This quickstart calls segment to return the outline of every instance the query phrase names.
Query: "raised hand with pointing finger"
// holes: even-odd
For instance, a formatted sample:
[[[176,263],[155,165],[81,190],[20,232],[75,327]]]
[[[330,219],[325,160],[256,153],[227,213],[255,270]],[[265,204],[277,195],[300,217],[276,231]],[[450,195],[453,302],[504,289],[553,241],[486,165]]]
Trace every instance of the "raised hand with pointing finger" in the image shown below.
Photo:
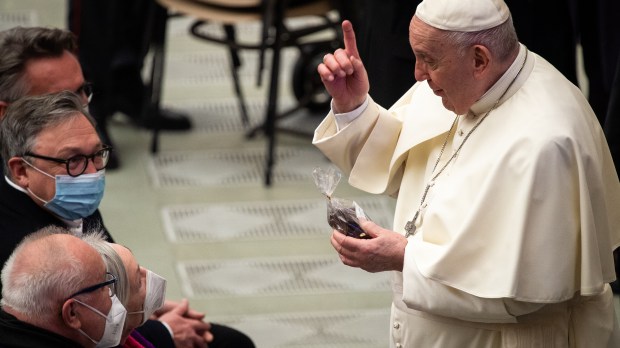
[[[345,20],[342,24],[344,43],[344,49],[340,48],[333,53],[325,55],[323,63],[319,64],[317,70],[327,91],[333,98],[333,108],[335,113],[342,113],[352,111],[363,103],[367,96],[369,89],[369,83],[367,74],[358,52],[354,30],[350,21]]]

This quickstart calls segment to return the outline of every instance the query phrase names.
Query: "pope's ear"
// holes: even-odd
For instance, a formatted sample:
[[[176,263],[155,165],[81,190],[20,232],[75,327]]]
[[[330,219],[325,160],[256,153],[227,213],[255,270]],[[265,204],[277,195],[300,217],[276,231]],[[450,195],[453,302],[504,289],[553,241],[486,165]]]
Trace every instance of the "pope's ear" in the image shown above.
[[[474,53],[473,62],[474,60],[474,73],[476,77],[481,77],[484,73],[488,71],[491,59],[491,55],[489,50],[485,46],[479,45],[475,45],[473,53]]]
[[[81,322],[75,310],[76,303],[73,299],[69,299],[63,303],[61,310],[61,316],[64,323],[68,326],[74,329],[78,329],[81,328]]]
[[[9,173],[7,173],[9,177],[13,182],[21,187],[28,187],[29,181],[26,171],[26,164],[21,157],[12,157],[7,161]]]

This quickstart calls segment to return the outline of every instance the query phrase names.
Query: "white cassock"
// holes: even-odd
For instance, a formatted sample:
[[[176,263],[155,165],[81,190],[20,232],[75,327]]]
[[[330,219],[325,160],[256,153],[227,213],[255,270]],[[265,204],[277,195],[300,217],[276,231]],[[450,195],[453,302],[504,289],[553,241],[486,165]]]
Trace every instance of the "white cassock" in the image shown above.
[[[313,143],[347,174],[352,185],[371,193],[382,193],[397,197],[393,230],[405,234],[404,226],[421,207],[416,234],[408,237],[403,272],[394,272],[391,335],[391,347],[429,347],[448,348],[477,347],[620,347],[620,333],[616,322],[609,282],[615,279],[612,250],[620,245],[620,184],[602,131],[596,118],[580,90],[569,82],[544,59],[521,46],[519,55],[504,76],[465,115],[459,116],[455,129],[446,137],[456,115],[445,109],[426,82],[417,83],[388,111],[371,101],[356,119],[339,130],[331,112],[315,131]],[[434,181],[430,180],[461,144],[472,128],[490,110],[489,114],[471,135],[457,155]],[[436,170],[431,172],[446,138],[447,144]],[[431,184],[422,206],[424,188]]]

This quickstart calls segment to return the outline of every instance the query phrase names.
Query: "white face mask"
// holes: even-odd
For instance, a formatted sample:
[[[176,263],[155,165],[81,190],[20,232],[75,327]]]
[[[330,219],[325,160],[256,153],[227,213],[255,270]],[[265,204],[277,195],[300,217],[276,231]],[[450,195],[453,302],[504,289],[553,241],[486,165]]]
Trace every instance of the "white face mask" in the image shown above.
[[[130,312],[127,314],[134,314],[143,313],[143,319],[141,325],[145,323],[155,311],[164,305],[166,288],[167,280],[149,270],[147,270],[146,283],[146,295],[142,311]]]
[[[107,316],[100,311],[93,307],[74,298],[74,301],[84,306],[106,319],[104,332],[100,340],[96,341],[83,331],[80,329],[77,330],[97,345],[96,348],[101,348],[114,347],[119,345],[123,332],[124,324],[127,312],[125,308],[117,297],[114,295],[111,297],[112,301],[112,305]]]

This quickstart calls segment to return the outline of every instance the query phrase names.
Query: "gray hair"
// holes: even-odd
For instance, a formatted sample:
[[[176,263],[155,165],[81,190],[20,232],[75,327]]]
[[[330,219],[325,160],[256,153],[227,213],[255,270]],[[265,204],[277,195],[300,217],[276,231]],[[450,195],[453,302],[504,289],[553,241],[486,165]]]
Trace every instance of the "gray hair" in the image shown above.
[[[43,322],[53,320],[57,317],[59,309],[59,302],[64,300],[77,291],[86,280],[89,275],[84,271],[85,265],[64,247],[48,237],[55,234],[70,234],[68,230],[55,226],[48,226],[24,238],[14,250],[4,265],[0,277],[2,284],[2,297],[0,305],[10,307],[26,316],[30,322]],[[40,243],[36,257],[38,261],[36,265],[31,264],[28,270],[21,270],[19,266],[16,267],[16,261],[24,248],[34,242]]]
[[[123,262],[120,256],[105,238],[102,232],[88,232],[81,237],[81,239],[95,249],[102,256],[105,263],[107,271],[115,276],[117,280],[115,285],[116,295],[123,305],[126,307],[129,300],[130,292],[130,288],[129,279]]]
[[[505,62],[519,46],[518,38],[513,24],[512,17],[510,16],[506,21],[498,26],[485,30],[474,32],[469,32],[449,31],[441,30],[444,39],[456,46],[461,55],[469,48],[475,45],[481,45],[487,47],[491,53],[501,62]]]
[[[39,133],[46,129],[74,119],[83,115],[95,126],[95,122],[83,105],[81,98],[71,91],[64,91],[58,93],[39,96],[30,96],[24,97],[9,105],[5,115],[0,122],[0,155],[3,159],[4,172],[10,176],[10,172],[7,163],[10,158],[17,156],[23,156],[34,147]]]
[[[24,78],[24,71],[26,63],[30,60],[38,58],[60,57],[65,50],[75,55],[77,54],[77,42],[75,36],[69,31],[54,28],[32,27],[28,28],[20,27],[17,27],[0,32],[0,77],[0,101],[11,103],[26,95],[29,91],[31,87]]]

